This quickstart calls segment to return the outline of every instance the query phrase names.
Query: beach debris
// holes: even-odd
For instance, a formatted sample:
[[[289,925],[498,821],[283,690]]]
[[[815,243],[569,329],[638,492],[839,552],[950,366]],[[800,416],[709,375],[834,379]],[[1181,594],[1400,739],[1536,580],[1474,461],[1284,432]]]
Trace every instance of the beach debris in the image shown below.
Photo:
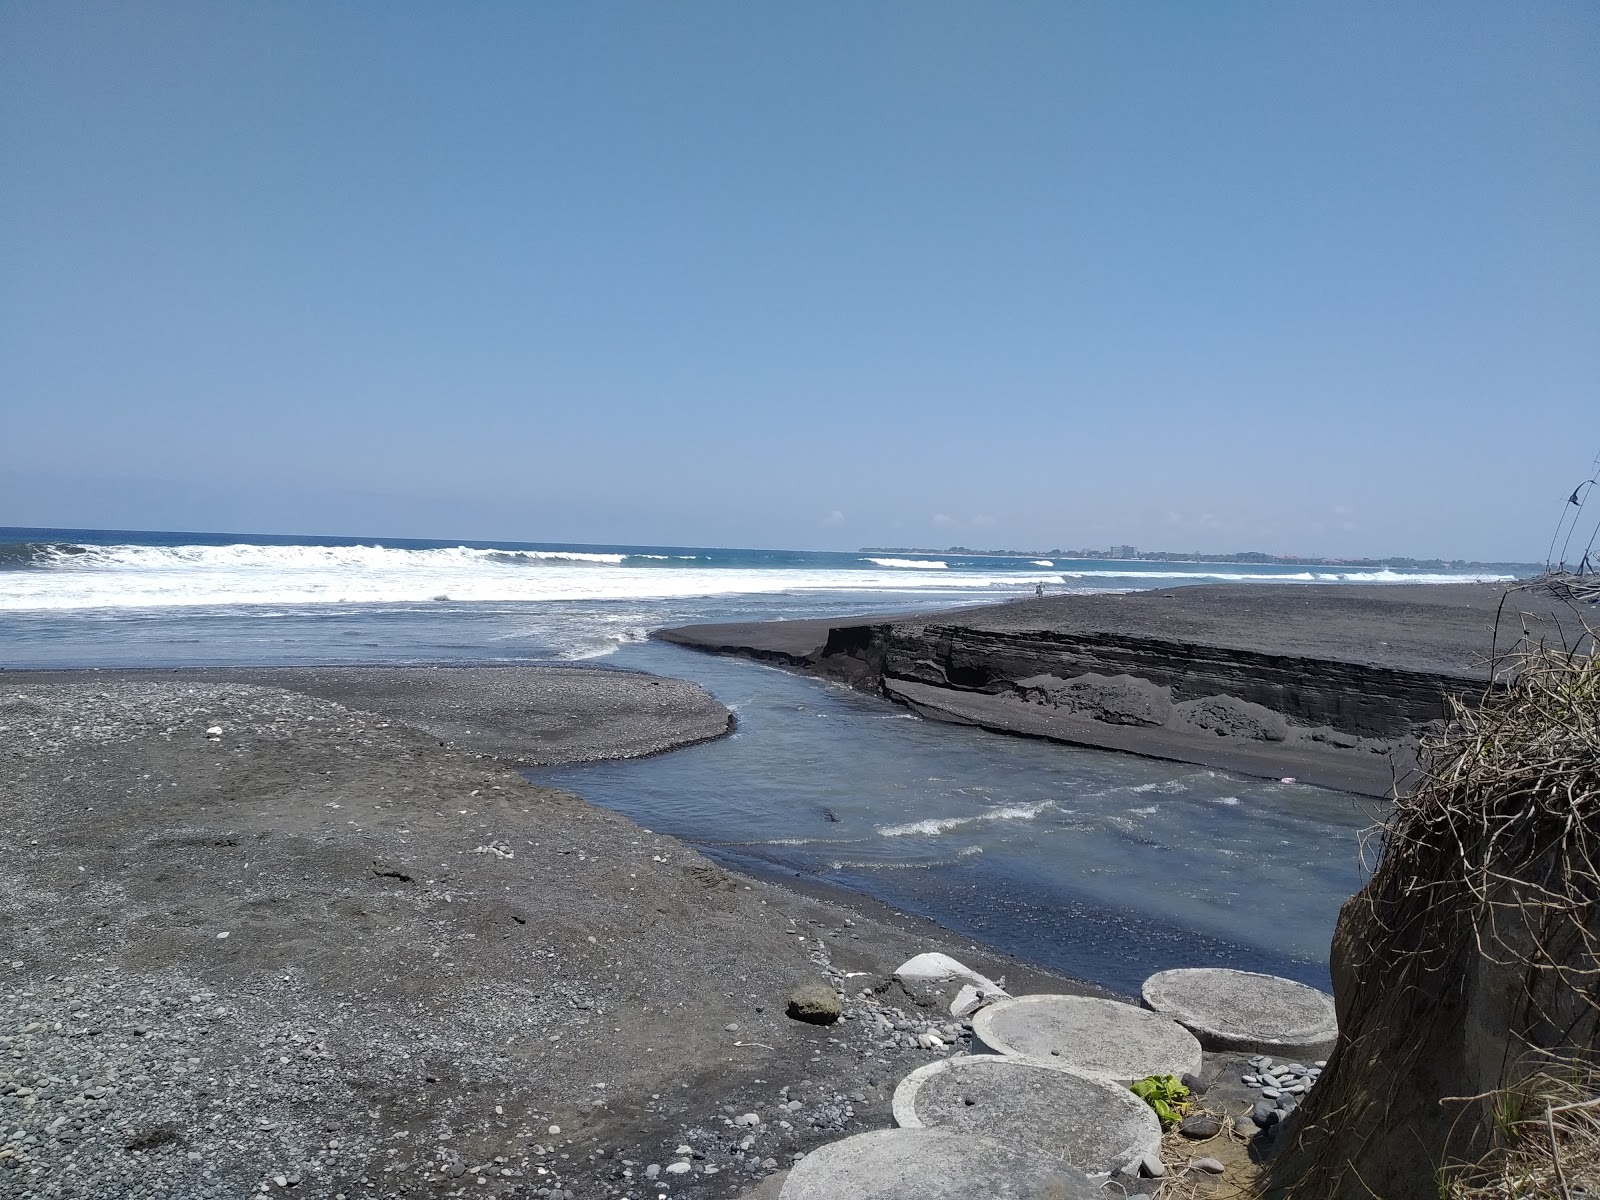
[[[799,987],[792,992],[787,1008],[787,1014],[790,1018],[806,1023],[829,1026],[838,1020],[842,1011],[842,1006],[836,993],[831,986],[820,984],[810,984]]]
[[[948,1011],[955,1017],[965,1017],[984,1005],[1008,997],[1002,983],[991,980],[950,956],[939,952],[925,952],[905,961],[893,974],[907,992],[918,998],[936,998],[942,1003],[951,984],[960,981],[961,985],[948,1005]]]

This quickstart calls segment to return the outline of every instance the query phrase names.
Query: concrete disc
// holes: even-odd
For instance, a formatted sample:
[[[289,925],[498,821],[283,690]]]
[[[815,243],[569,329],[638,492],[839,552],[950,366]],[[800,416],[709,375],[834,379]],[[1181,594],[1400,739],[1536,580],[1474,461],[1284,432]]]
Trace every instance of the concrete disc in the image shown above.
[[[795,1164],[778,1195],[779,1200],[974,1200],[1105,1200],[1105,1193],[1082,1173],[1001,1142],[934,1129],[888,1129],[859,1134],[818,1148]]]
[[[903,1079],[894,1093],[893,1108],[896,1121],[904,1128],[929,1127],[1006,1142],[1049,1160],[1062,1161],[1087,1173],[1109,1173],[1147,1154],[1159,1156],[1161,1133],[1160,1122],[1151,1108],[1122,1085],[1107,1080],[1017,1058],[979,1055],[953,1057],[922,1066]]]
[[[974,1044],[977,1048],[1128,1083],[1152,1075],[1200,1073],[1203,1049],[1190,1031],[1168,1018],[1130,1004],[1100,998],[1058,995],[1032,995],[999,1002],[980,1011],[973,1019]]]
[[[1263,974],[1217,968],[1173,969],[1150,976],[1140,989],[1147,1006],[1189,1028],[1206,1048],[1310,1056],[1330,1051],[1337,1036],[1337,1027],[1333,997],[1292,980]]]

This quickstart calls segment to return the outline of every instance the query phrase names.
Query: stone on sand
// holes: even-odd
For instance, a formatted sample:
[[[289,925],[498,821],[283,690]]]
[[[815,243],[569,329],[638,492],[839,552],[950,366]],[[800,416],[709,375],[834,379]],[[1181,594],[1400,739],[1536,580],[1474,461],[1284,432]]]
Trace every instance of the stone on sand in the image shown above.
[[[793,1019],[812,1024],[823,1025],[833,1024],[839,1019],[842,1009],[838,996],[830,985],[812,984],[797,988],[791,995],[786,1014]]]
[[[974,1045],[977,1049],[1059,1066],[1126,1084],[1151,1075],[1201,1073],[1202,1048],[1191,1032],[1165,1016],[1118,1001],[1091,997],[1045,994],[1008,999],[981,1010],[973,1019]]]
[[[991,1055],[946,1058],[913,1071],[896,1088],[893,1103],[894,1118],[902,1128],[929,1127],[1008,1143],[1031,1154],[1062,1160],[1087,1173],[1107,1173],[1149,1154],[1160,1154],[1161,1126],[1153,1110],[1129,1090],[1106,1079],[1028,1061]]]
[[[1004,1143],[935,1129],[891,1129],[862,1133],[818,1148],[795,1164],[778,1195],[781,1200],[974,1200],[1103,1200],[1104,1193],[1079,1171],[1037,1155],[1028,1154]]]
[[[1292,980],[1258,973],[1216,968],[1195,968],[1164,971],[1147,978],[1141,990],[1145,1005],[1191,1029],[1202,1045],[1210,1049],[1260,1052],[1312,1058],[1331,1048],[1338,1033],[1332,996]]]
[[[983,1004],[1008,995],[1003,987],[950,956],[939,952],[924,952],[906,961],[895,971],[894,977],[909,994],[923,1001],[936,1000],[948,1006],[952,1016],[964,1016]]]

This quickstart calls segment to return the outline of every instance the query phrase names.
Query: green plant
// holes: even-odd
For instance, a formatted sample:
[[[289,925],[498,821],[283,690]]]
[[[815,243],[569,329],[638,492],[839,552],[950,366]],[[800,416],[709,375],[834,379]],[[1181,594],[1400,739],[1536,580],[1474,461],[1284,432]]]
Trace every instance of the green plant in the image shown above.
[[[1190,1089],[1173,1075],[1153,1075],[1129,1084],[1131,1091],[1145,1101],[1155,1112],[1163,1127],[1167,1128],[1179,1121],[1188,1107]]]

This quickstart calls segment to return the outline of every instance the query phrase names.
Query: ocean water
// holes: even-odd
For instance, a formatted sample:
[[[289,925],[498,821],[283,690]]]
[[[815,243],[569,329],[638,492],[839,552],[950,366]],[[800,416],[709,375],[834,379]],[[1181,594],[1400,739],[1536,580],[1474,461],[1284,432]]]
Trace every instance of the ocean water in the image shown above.
[[[1127,992],[1151,971],[1177,965],[1237,965],[1327,985],[1327,947],[1338,905],[1360,884],[1360,837],[1376,816],[1373,804],[1343,794],[924,722],[887,702],[741,660],[719,659],[645,639],[650,629],[697,621],[776,619],[933,609],[1048,591],[1121,590],[1193,582],[1453,582],[1499,576],[1279,567],[653,547],[410,541],[0,529],[0,668],[442,662],[569,663],[657,671],[700,681],[740,716],[734,737],[655,758],[532,773],[750,870],[803,875],[865,893],[1012,952]]]

